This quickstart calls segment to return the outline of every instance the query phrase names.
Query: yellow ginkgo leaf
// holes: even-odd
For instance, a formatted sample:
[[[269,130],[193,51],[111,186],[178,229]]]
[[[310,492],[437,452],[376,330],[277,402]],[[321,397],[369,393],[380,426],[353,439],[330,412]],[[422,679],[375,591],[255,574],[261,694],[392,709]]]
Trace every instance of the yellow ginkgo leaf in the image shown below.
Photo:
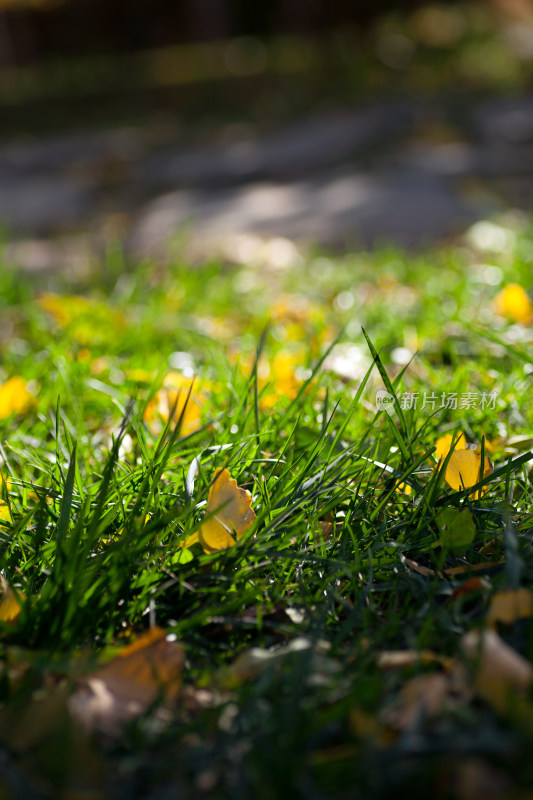
[[[269,410],[278,404],[281,397],[290,400],[295,398],[301,386],[301,382],[297,377],[297,369],[302,365],[304,358],[303,349],[292,352],[279,351],[270,361],[260,360],[258,367],[258,383],[261,393],[259,404],[262,410]],[[261,391],[266,387],[265,392]]]
[[[12,517],[10,511],[9,505],[4,500],[0,500],[0,520],[7,522],[12,522]]]
[[[184,544],[187,548],[199,540],[205,553],[210,553],[230,547],[235,544],[235,538],[240,539],[250,527],[256,516],[251,506],[252,498],[248,491],[238,486],[236,481],[232,479],[227,469],[217,469],[214,479],[209,492],[206,510],[206,520],[201,526],[198,532],[189,537]]]
[[[445,434],[437,440],[435,447],[435,451],[434,455],[437,460],[444,460],[452,447],[453,438],[454,434]],[[456,438],[454,450],[462,450],[466,449],[467,444],[463,433],[461,433]]]
[[[34,398],[27,388],[27,382],[20,376],[13,376],[0,385],[0,419],[4,419],[14,414],[20,414],[25,412],[34,403]]]
[[[21,606],[18,598],[24,598],[23,594],[19,592],[17,596],[4,576],[0,574],[0,585],[2,592],[0,599],[0,621],[4,623],[13,624],[16,622],[21,612]]]
[[[494,309],[499,314],[514,322],[525,324],[531,324],[533,321],[533,306],[529,296],[520,284],[507,284],[496,297],[494,301]]]
[[[164,380],[163,386],[148,403],[144,415],[144,420],[153,434],[159,435],[170,417],[176,423],[181,420],[181,434],[185,436],[201,427],[202,407],[205,402],[205,396],[193,390],[194,379],[184,376],[179,373],[169,373]]]
[[[493,471],[493,466],[489,458],[485,457],[483,469],[481,469],[481,454],[471,449],[465,450],[455,450],[451,455],[446,469],[445,480],[452,489],[458,491],[469,488],[477,483]],[[486,490],[485,486],[476,495],[477,500]]]

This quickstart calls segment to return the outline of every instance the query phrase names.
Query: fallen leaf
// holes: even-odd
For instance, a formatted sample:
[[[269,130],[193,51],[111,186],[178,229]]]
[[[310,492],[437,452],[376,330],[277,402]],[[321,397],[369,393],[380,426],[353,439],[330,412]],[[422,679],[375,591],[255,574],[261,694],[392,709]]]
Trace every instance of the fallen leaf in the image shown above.
[[[448,462],[445,474],[445,480],[452,489],[459,491],[469,488],[477,483],[493,471],[493,466],[489,458],[485,455],[483,471],[481,468],[481,455],[477,452],[468,448],[467,450],[456,450],[452,453]],[[487,487],[483,487],[476,493],[476,500],[487,491]]]
[[[407,495],[412,495],[413,491],[413,487],[409,484],[405,482],[401,482],[396,489],[398,492],[402,492],[406,494]]]
[[[385,747],[392,744],[394,737],[390,730],[373,715],[361,709],[355,708],[350,711],[348,720],[352,734],[361,740],[370,740],[379,747]]]
[[[465,581],[459,586],[455,588],[450,599],[455,601],[467,594],[480,591],[488,591],[491,587],[490,583],[483,578],[474,576]]]
[[[454,438],[454,434],[445,434],[436,441],[434,457],[439,461],[445,459],[451,449]],[[464,434],[460,433],[455,439],[455,445],[454,450],[462,450],[466,449],[467,443]]]
[[[302,348],[294,352],[280,351],[269,361],[261,358],[258,364],[258,387],[260,392],[259,403],[261,409],[268,410],[277,405],[282,397],[291,400],[295,398],[301,386],[301,382],[297,377],[298,368],[304,363],[304,352]]]
[[[209,492],[205,514],[207,518],[198,531],[190,537],[183,543],[183,547],[189,547],[197,542],[201,544],[205,553],[212,553],[233,546],[236,542],[234,537],[240,539],[252,524],[256,516],[251,506],[252,500],[250,493],[246,490],[238,486],[236,481],[232,479],[228,470],[218,468],[216,472]]]
[[[439,787],[447,787],[442,793],[455,800],[502,800],[502,798],[519,798],[519,793],[513,784],[512,776],[490,763],[490,756],[488,755],[483,758],[469,756],[461,757],[445,763],[442,768],[442,773],[437,780]]]
[[[191,434],[201,426],[202,408],[206,401],[205,396],[197,390],[194,379],[174,372],[166,375],[162,387],[147,404],[144,414],[144,420],[151,432],[155,435],[159,435],[169,420],[176,422],[181,421],[180,433],[184,435]]]
[[[487,629],[481,632],[472,631],[462,636],[462,648],[465,655],[476,663],[476,670],[474,678],[474,688],[479,694],[499,711],[505,711],[513,694],[527,691],[533,681],[533,667],[526,659],[508,645],[492,629]]]
[[[8,748],[12,759],[18,764],[23,765],[24,777],[13,792],[2,790],[1,797],[18,798],[44,796],[33,791],[31,785],[47,786],[46,795],[55,797],[96,799],[106,796],[106,778],[109,779],[102,755],[85,730],[73,720],[68,708],[67,686],[37,686],[30,697],[26,690],[14,697],[0,709],[0,741],[3,750]]]
[[[533,448],[533,436],[528,434],[524,435],[517,435],[509,437],[502,441],[502,445],[505,449],[513,452],[526,451]]]
[[[310,657],[308,674],[306,678],[307,684],[316,685],[327,683],[331,675],[338,673],[341,668],[338,662],[326,655],[330,645],[322,639],[314,642],[307,637],[298,636],[286,645],[270,649],[254,647],[240,654],[231,665],[220,670],[217,679],[217,684],[226,689],[233,688],[259,676],[267,669],[276,665],[284,663],[285,659],[289,658],[296,654],[306,653]]]
[[[81,680],[80,685],[69,700],[70,711],[87,729],[115,735],[124,723],[146,712],[158,701],[168,705],[175,700],[181,687],[181,675],[185,657],[184,649],[174,641],[169,641],[164,630],[155,627],[132,644],[126,647],[110,662]]]
[[[494,308],[497,313],[514,322],[521,323],[527,325],[533,321],[533,306],[527,292],[518,284],[508,284],[499,292],[494,301]]]
[[[35,399],[28,389],[27,382],[20,376],[13,376],[0,385],[0,419],[4,419],[15,414],[22,414],[30,408]]]
[[[0,621],[9,624],[15,624],[19,618],[22,608],[18,598],[24,599],[24,594],[20,592],[15,593],[4,576],[0,573],[0,586],[2,590],[2,594],[0,600]]]
[[[531,617],[533,614],[533,593],[527,589],[522,587],[522,588],[497,592],[492,596],[486,619],[487,623],[490,627],[495,627],[498,622],[508,624],[512,624],[517,620]]]
[[[380,720],[386,724],[400,731],[412,729],[421,720],[428,717],[432,718],[437,716],[443,711],[450,694],[450,690],[448,677],[442,673],[437,672],[415,676],[406,682],[395,701],[381,712]]]
[[[471,513],[469,509],[445,508],[436,518],[436,522],[439,528],[441,544],[451,550],[457,555],[462,555],[472,543],[476,535],[476,527]]]
[[[420,564],[412,559],[404,558],[404,564],[415,572],[427,577],[436,575],[442,578],[448,577],[453,577],[467,573],[481,571],[485,571],[490,568],[501,566],[506,562],[503,561],[489,562],[482,562],[475,564],[467,564],[460,566],[445,569],[438,571]]]
[[[440,665],[445,669],[451,669],[455,663],[453,659],[430,650],[400,650],[396,651],[385,651],[379,654],[377,660],[377,667],[384,670],[396,670],[414,666],[436,663]]]
[[[112,339],[116,339],[117,333],[123,331],[126,325],[125,315],[120,311],[113,308],[105,302],[97,299],[76,295],[58,295],[51,293],[42,294],[37,303],[40,308],[50,315],[54,320],[58,327],[65,329],[70,337],[83,346],[100,345]]]
[[[5,500],[0,498],[0,520],[8,522],[12,522],[12,518],[9,505]],[[0,478],[0,490],[2,490],[2,494],[7,491],[10,485],[10,482],[5,480],[2,475]]]

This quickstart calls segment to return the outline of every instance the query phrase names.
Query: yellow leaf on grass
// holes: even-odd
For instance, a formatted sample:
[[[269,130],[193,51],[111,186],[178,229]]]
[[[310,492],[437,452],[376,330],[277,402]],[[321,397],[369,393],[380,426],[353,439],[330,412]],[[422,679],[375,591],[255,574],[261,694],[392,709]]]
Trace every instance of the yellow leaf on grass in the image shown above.
[[[51,293],[44,293],[37,301],[38,306],[51,316],[59,327],[66,330],[71,338],[83,346],[101,345],[116,338],[117,333],[122,332],[126,325],[126,318],[122,312],[111,307],[105,301],[78,295],[58,295]]]
[[[9,624],[13,624],[17,621],[22,609],[19,598],[24,598],[23,594],[19,592],[17,596],[4,576],[0,574],[0,584],[2,592],[0,599],[0,621]]]
[[[0,498],[0,520],[8,522],[12,522],[12,518],[9,505],[4,499]],[[0,488],[3,494],[5,490],[7,492],[12,482],[5,480],[3,476],[0,476]]]
[[[487,616],[487,624],[493,628],[497,622],[508,624],[512,624],[517,620],[531,617],[533,614],[533,593],[522,586],[521,588],[496,592],[491,599],[490,605]]]
[[[437,440],[435,447],[435,458],[440,461],[445,459],[452,447],[453,439],[453,434],[445,434]],[[467,444],[463,433],[461,433],[456,438],[454,450],[462,450],[466,449]]]
[[[507,284],[496,297],[494,301],[494,307],[496,312],[501,315],[514,322],[525,324],[531,324],[533,321],[533,306],[529,297],[523,287],[518,284]]]
[[[187,435],[201,427],[202,406],[205,402],[205,397],[197,391],[193,391],[194,379],[174,372],[168,374],[165,378],[162,387],[148,403],[144,415],[144,420],[154,435],[159,435],[170,418],[176,423],[181,419],[181,435]]]
[[[485,456],[483,468],[481,470],[481,455],[477,451],[469,450],[454,450],[449,459],[445,475],[445,480],[452,489],[459,491],[463,489],[467,489],[473,486],[493,471],[493,466],[489,458]],[[484,487],[476,493],[476,500],[488,490]]]
[[[240,539],[250,527],[256,516],[251,506],[252,499],[250,493],[237,485],[236,481],[232,479],[228,470],[218,468],[210,488],[205,514],[207,518],[198,531],[184,542],[183,546],[188,547],[199,541],[205,553],[210,553],[231,547],[236,543],[235,538]]]
[[[301,382],[297,377],[297,371],[303,361],[303,355],[302,351],[292,352],[279,351],[269,363],[260,362],[258,366],[259,378],[259,389],[266,387],[259,400],[259,404],[262,410],[269,410],[278,404],[281,397],[290,400],[295,398],[301,386]]]
[[[27,382],[20,376],[13,376],[0,385],[0,419],[4,419],[14,414],[21,414],[28,410],[34,401],[34,397],[29,391],[27,387]]]

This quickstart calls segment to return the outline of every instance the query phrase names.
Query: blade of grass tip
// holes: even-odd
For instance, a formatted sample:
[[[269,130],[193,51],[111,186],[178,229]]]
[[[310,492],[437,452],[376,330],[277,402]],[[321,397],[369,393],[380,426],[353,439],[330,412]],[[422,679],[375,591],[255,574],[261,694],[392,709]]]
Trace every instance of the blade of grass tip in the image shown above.
[[[60,396],[58,395],[55,412],[55,447],[56,455],[55,468],[59,475],[59,484],[64,483],[65,479],[61,465],[62,457],[60,450]]]
[[[482,435],[481,444],[481,458],[479,470],[478,475],[478,483],[482,481],[485,475],[485,437],[486,436]],[[478,491],[476,498],[477,500],[481,499],[481,490]]]
[[[412,448],[407,425],[403,411],[397,397],[395,389],[392,383],[376,349],[364,328],[361,329],[365,338],[373,359],[376,365],[388,392],[394,397],[396,410],[410,451],[406,450],[404,441],[400,444],[401,435],[395,434],[402,456],[408,461],[412,458]],[[392,428],[396,428],[393,422],[389,417]]]
[[[75,476],[76,446],[75,442],[73,449],[64,486],[60,514],[57,524],[56,531],[56,554],[54,566],[54,575],[56,579],[63,566],[63,556],[65,555],[63,547],[66,534],[69,525],[71,514]]]
[[[178,392],[163,432],[160,437],[156,449],[156,453],[152,461],[151,468],[147,471],[137,498],[132,515],[135,516],[135,512],[141,503],[137,502],[142,498],[149,481],[151,480],[153,486],[158,484],[169,458],[174,444],[179,437],[179,433],[182,427],[186,411],[191,398],[194,382],[194,378],[189,387],[186,398],[178,419],[168,439],[166,437],[177,408],[180,398],[182,392]],[[151,500],[151,493],[147,491],[145,501],[142,510],[142,516],[146,516],[148,512]]]
[[[322,428],[321,435],[324,436],[327,428],[329,424],[328,416],[329,394],[329,387],[327,387],[326,390],[323,404],[322,409]]]
[[[334,450],[343,435],[356,407],[358,404],[374,367],[373,363],[368,369],[363,378],[351,402],[343,422],[339,427],[339,429],[333,441],[331,449]]]
[[[254,390],[257,398],[257,372],[259,359],[263,351],[266,339],[269,329],[269,325],[266,325],[260,336],[253,365],[245,387],[242,393],[242,397],[235,410],[231,418],[231,424],[238,420],[246,403],[246,400],[251,387],[255,385],[255,389]]]
[[[257,453],[260,454],[260,440],[259,433],[260,429],[259,420],[259,401],[258,378],[258,363],[260,355],[264,345],[266,334],[266,327],[263,332],[257,349],[253,367],[253,379],[254,401],[254,420],[255,428]]]
[[[108,492],[116,462],[118,461],[120,447],[128,426],[132,410],[131,404],[129,402],[116,439],[113,444],[106,463],[97,496],[96,504],[87,529],[87,542],[92,543],[97,537],[100,518]]]
[[[414,465],[404,472],[399,474],[397,470],[393,470],[393,474],[396,479],[393,486],[385,494],[370,515],[368,519],[372,522],[378,515],[381,510],[396,491],[399,485],[406,483],[419,492],[423,489],[416,479],[411,478],[412,473],[427,457],[427,452],[424,452],[417,460]],[[386,464],[381,466],[386,468]]]
[[[165,453],[169,453],[178,436],[192,391],[194,382],[193,378],[189,387],[186,399],[177,421],[169,437],[167,439],[182,392],[178,391],[162,432],[159,437],[153,455],[144,472],[143,479],[137,493],[136,499],[129,516],[132,520],[141,514],[145,516],[148,510],[151,494],[146,492],[150,481],[155,484],[158,471],[160,476],[164,469],[168,456],[164,458]],[[146,500],[142,500],[147,494]]]
[[[504,510],[503,525],[503,541],[505,556],[505,569],[509,588],[515,589],[519,587],[524,567],[524,563],[520,555],[519,541],[516,533],[516,529],[511,516],[512,510],[508,507]]]
[[[283,444],[279,457],[275,462],[266,478],[267,483],[273,477],[275,469],[279,463],[287,464],[285,457],[288,449],[291,445],[293,443],[295,434],[301,422],[301,414],[298,414],[290,432],[288,434]],[[285,469],[290,470],[291,465],[287,465]],[[280,476],[279,480],[281,480]]]
[[[430,481],[422,498],[422,501],[419,505],[419,510],[423,513],[424,508],[432,508],[437,504],[436,497],[445,479],[448,464],[459,440],[461,436],[461,430],[455,430],[452,436],[452,440],[450,448],[443,461],[438,462],[434,481]]]

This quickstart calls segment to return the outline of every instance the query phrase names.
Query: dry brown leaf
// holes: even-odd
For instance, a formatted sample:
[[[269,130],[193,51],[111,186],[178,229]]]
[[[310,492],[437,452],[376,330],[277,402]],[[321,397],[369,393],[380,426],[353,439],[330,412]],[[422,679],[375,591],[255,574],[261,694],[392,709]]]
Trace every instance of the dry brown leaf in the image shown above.
[[[430,650],[401,650],[397,651],[385,651],[379,654],[377,660],[377,664],[380,669],[387,670],[396,670],[423,664],[437,663],[447,670],[451,669],[455,663],[454,659],[439,654]]]
[[[490,583],[485,578],[474,576],[464,582],[459,586],[455,588],[450,599],[451,601],[455,601],[464,595],[479,591],[488,591],[491,587]]]
[[[444,674],[439,672],[415,676],[404,685],[394,703],[384,709],[380,715],[381,720],[388,725],[400,731],[411,729],[416,725],[419,720],[425,717],[436,717],[441,713],[449,697],[450,690],[448,677]]]
[[[350,729],[354,736],[361,740],[370,740],[379,747],[385,747],[391,744],[394,738],[392,732],[383,723],[378,720],[376,716],[360,709],[355,708],[350,711],[349,718],[349,723]]]
[[[80,686],[70,698],[69,706],[72,713],[87,729],[113,735],[119,731],[122,724],[146,712],[159,700],[167,703],[174,701],[181,687],[181,674],[185,656],[183,648],[175,642],[168,641],[164,630],[156,627],[125,648],[110,662],[83,679]]]
[[[511,624],[520,619],[530,618],[533,614],[533,593],[524,587],[516,589],[497,592],[492,596],[486,620],[489,627],[495,627],[498,622],[507,624]]]
[[[464,635],[462,639],[462,648],[467,657],[477,662],[477,668],[474,680],[474,688],[479,694],[498,710],[503,711],[507,709],[510,696],[517,692],[525,692],[530,686],[533,680],[533,667],[527,660],[503,641],[493,630],[488,629],[482,632],[472,631]]]
[[[341,669],[338,663],[325,655],[330,647],[328,643],[322,640],[315,642],[306,637],[300,636],[292,640],[285,646],[270,649],[253,647],[243,652],[227,667],[220,670],[217,680],[218,685],[225,689],[234,687],[256,678],[267,669],[282,663],[289,657],[305,651],[309,652],[311,657],[307,682],[317,685],[323,678],[326,682],[328,677]]]
[[[505,561],[489,562],[482,562],[475,564],[467,564],[456,567],[448,568],[438,571],[420,564],[412,559],[405,558],[403,563],[415,572],[427,577],[436,575],[441,578],[452,577],[466,573],[484,571],[490,568],[503,565]]]

